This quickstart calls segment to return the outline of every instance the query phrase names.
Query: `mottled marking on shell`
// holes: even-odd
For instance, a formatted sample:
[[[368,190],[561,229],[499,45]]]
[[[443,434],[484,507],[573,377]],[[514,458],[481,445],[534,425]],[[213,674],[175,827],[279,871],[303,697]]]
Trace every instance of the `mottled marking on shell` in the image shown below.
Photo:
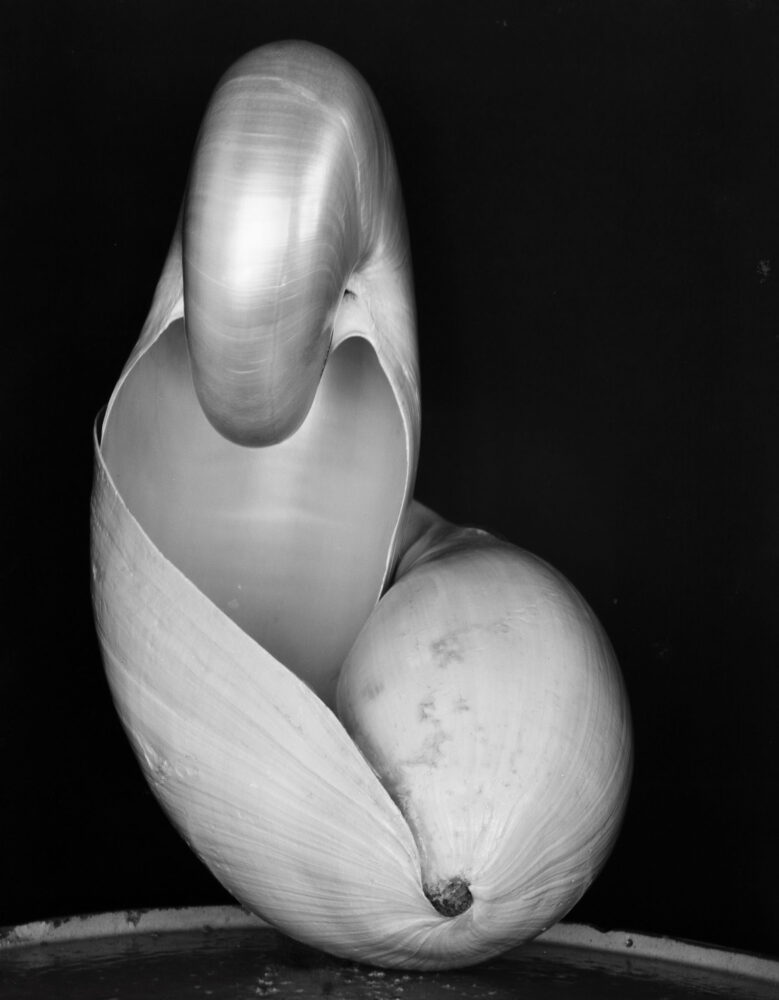
[[[423,767],[434,768],[438,765],[443,752],[442,748],[444,743],[452,739],[452,735],[444,731],[439,722],[436,721],[436,730],[425,739],[417,753],[401,761],[403,767]]]
[[[418,711],[418,715],[420,722],[431,720],[435,706],[435,701],[432,694],[419,702]]]
[[[451,662],[462,662],[464,659],[464,653],[460,639],[457,632],[452,632],[445,635],[430,644],[430,649],[439,667],[446,668]]]
[[[385,682],[382,680],[372,680],[363,685],[360,692],[360,696],[365,702],[369,702],[381,695],[385,688]]]

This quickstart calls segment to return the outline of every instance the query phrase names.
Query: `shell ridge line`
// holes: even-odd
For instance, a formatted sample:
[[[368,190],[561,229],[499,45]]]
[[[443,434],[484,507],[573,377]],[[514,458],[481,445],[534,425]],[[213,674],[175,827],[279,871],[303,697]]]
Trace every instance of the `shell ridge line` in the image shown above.
[[[115,402],[130,374],[141,359],[174,322],[184,318],[183,266],[181,236],[181,216],[173,235],[160,278],[157,283],[150,308],[139,337],[133,347],[116,383],[105,408],[101,427],[106,426],[110,418]]]

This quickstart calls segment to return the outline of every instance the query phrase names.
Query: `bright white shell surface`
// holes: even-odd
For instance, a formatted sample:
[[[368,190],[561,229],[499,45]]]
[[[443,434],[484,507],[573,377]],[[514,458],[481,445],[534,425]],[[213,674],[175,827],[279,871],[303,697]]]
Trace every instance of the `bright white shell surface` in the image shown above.
[[[435,896],[465,884],[471,893],[474,928],[487,945],[501,939],[505,946],[541,931],[562,917],[590,885],[614,843],[626,804],[632,769],[631,725],[627,699],[613,651],[599,623],[577,591],[556,571],[533,555],[476,531],[452,531],[451,541],[434,545],[392,587],[364,627],[343,668],[338,689],[338,713],[408,820],[420,851],[424,886]]]
[[[360,78],[333,55],[298,42],[257,51],[227,75],[199,144],[207,169],[193,171],[184,250],[177,230],[144,330],[116,387],[95,438],[96,470],[92,504],[93,592],[98,635],[116,708],[150,785],[185,840],[238,900],[288,934],[337,955],[391,967],[438,968],[469,965],[539,932],[550,911],[544,896],[551,891],[557,916],[583,891],[569,869],[579,863],[589,880],[614,837],[621,805],[614,806],[599,830],[587,825],[584,849],[565,842],[565,863],[557,864],[563,835],[541,817],[544,790],[528,791],[532,779],[554,777],[554,730],[544,747],[520,797],[530,804],[529,840],[518,846],[488,823],[466,823],[469,833],[440,838],[441,872],[471,844],[474,906],[453,919],[436,913],[423,891],[439,833],[386,772],[382,774],[406,817],[332,711],[341,666],[359,633],[370,672],[378,662],[373,636],[384,632],[388,645],[416,626],[432,627],[427,612],[416,612],[390,636],[396,586],[401,603],[423,554],[450,528],[411,501],[419,440],[419,393],[410,264],[394,163],[375,103]],[[272,192],[298,197],[284,169],[296,172],[313,201],[359,178],[359,198],[349,207],[344,239],[332,241],[335,213],[306,212],[310,225],[291,228],[288,269],[267,267],[282,230],[273,224],[256,283],[231,244],[247,198],[255,208]],[[263,144],[245,136],[246,119],[220,104],[226,94],[256,93],[282,73],[305,73],[304,103],[309,111],[321,100],[325,126],[285,159],[285,140],[263,161]],[[564,692],[559,726],[588,719],[593,730],[559,740],[591,762],[596,790],[611,757],[592,750],[623,735],[611,667],[574,687],[584,706],[574,713]],[[521,720],[511,718],[510,693],[487,686],[473,704],[503,700],[482,763],[502,782],[514,724],[539,725],[527,707],[539,693],[531,684]],[[267,386],[283,391],[304,355],[302,374],[313,381],[279,423],[250,386],[266,359],[271,369]],[[486,581],[466,572],[470,610],[481,608],[483,635],[494,612],[482,599]],[[550,811],[560,811],[585,788],[581,774],[551,792]],[[508,810],[504,833],[515,831],[512,785],[505,800],[493,794],[492,815]],[[271,420],[265,447],[250,447],[253,420]],[[463,729],[463,745],[450,761],[458,767],[476,758]],[[270,121],[290,127],[278,87]],[[208,292],[215,280],[233,288],[225,302]],[[373,611],[403,553],[396,583]],[[555,729],[554,706],[546,703],[541,716]],[[613,788],[621,789],[625,766],[617,762]],[[443,639],[445,614],[427,648]],[[475,786],[462,785],[460,814]],[[520,912],[510,901],[529,884]],[[220,155],[235,137],[240,156]],[[224,258],[239,262],[237,270],[219,271]],[[409,740],[416,731],[398,708]],[[606,648],[591,640],[594,661]],[[322,246],[333,247],[330,264],[321,256]],[[416,693],[405,707],[420,712]],[[213,213],[212,189],[223,202]],[[570,634],[574,646],[581,608]],[[253,353],[253,335],[265,346]]]

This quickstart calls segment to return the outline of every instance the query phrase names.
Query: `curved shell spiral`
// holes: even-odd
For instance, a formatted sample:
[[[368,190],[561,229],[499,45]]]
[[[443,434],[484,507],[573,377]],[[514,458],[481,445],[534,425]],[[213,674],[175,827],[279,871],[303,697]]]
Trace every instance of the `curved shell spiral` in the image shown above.
[[[469,965],[533,936],[562,915],[586,888],[613,844],[626,801],[632,762],[629,711],[613,653],[588,608],[561,577],[518,549],[451,526],[412,499],[419,444],[420,401],[411,264],[398,177],[386,126],[368,86],[348,64],[318,46],[292,41],[256,49],[230,69],[215,91],[200,133],[180,220],[145,324],[96,430],[92,525],[93,598],[98,636],[113,700],[148,783],[185,841],[236,898],[289,935],[336,955],[386,966],[429,969]],[[544,607],[518,646],[497,630],[485,647],[482,639],[501,599],[505,621],[522,605]],[[431,720],[420,704],[446,709],[447,743],[424,767]],[[491,789],[488,809],[471,830],[466,797],[484,780],[508,783]],[[442,672],[435,652],[453,616],[467,629]],[[458,697],[491,732],[480,745],[456,717]],[[467,886],[467,905],[440,903],[453,886]],[[562,648],[567,659],[544,669]]]

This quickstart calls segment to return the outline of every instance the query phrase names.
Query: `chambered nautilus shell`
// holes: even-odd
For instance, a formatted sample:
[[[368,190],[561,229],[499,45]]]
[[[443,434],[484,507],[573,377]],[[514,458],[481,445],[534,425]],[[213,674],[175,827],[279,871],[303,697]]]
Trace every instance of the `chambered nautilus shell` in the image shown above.
[[[360,75],[336,56],[310,43],[290,42],[260,47],[235,64],[218,85],[200,131],[180,219],[149,315],[96,431],[92,526],[93,595],[97,630],[113,699],[147,781],[185,841],[236,899],[291,936],[336,955],[386,966],[432,969],[472,964],[532,937],[562,917],[593,881],[617,835],[628,792],[632,755],[628,703],[612,649],[589,608],[572,586],[541,560],[480,530],[455,528],[412,499],[419,440],[420,403],[411,266],[400,188],[388,133],[375,99]]]

